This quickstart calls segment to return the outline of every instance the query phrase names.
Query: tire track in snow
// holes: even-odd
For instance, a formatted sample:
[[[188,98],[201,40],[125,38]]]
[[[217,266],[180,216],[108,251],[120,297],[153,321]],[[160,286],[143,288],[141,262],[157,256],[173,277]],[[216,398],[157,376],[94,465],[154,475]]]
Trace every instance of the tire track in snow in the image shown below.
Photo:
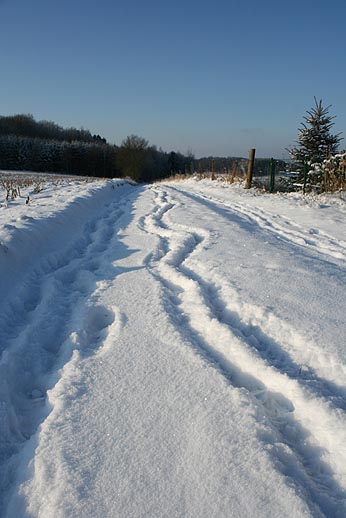
[[[147,258],[148,267],[170,293],[170,300],[179,314],[180,324],[195,347],[212,358],[233,386],[246,389],[262,413],[265,422],[269,423],[275,437],[271,447],[273,455],[280,463],[285,474],[292,478],[297,488],[307,496],[313,513],[317,513],[312,501],[318,504],[319,512],[328,516],[344,516],[346,509],[346,480],[344,470],[346,455],[346,423],[342,412],[330,409],[325,398],[316,398],[296,379],[290,377],[268,363],[268,354],[262,356],[237,328],[220,316],[220,308],[213,296],[217,288],[194,274],[184,263],[203,243],[205,236],[201,231],[192,231],[170,222],[167,214],[174,206],[174,199],[168,201],[167,193],[156,190],[156,207],[153,213],[146,216],[141,223],[142,230],[158,236],[160,241],[157,253]]]
[[[248,324],[251,328],[245,330],[245,334],[253,335],[254,346],[258,344],[261,349],[263,340],[267,346],[271,345],[268,356],[273,356],[273,361],[281,363],[286,355],[286,363],[292,363],[286,373],[293,376],[296,372],[300,380],[309,383],[311,389],[315,388],[317,394],[324,395],[329,398],[329,404],[333,405],[338,408],[345,409],[346,385],[346,370],[341,360],[330,356],[320,350],[316,354],[316,346],[295,330],[269,312],[249,304],[241,303],[238,293],[225,283],[224,279],[214,272],[212,282],[218,289],[217,291],[223,294],[223,301],[226,305],[231,319],[234,312],[240,315],[248,315]],[[204,204],[208,196],[204,195],[194,197],[189,193],[182,191],[178,188],[169,186],[169,189],[182,195],[193,199]],[[216,209],[213,202],[211,207],[207,204],[208,209],[216,212],[222,217],[233,220],[231,208],[226,214],[222,208]],[[210,273],[197,261],[194,266],[203,278],[207,277],[211,278]],[[243,219],[238,222],[246,231],[253,230],[252,225]],[[275,343],[278,344],[283,354],[275,355]],[[339,250],[343,250],[342,243]],[[265,334],[269,335],[266,340]]]
[[[230,327],[232,331],[251,347],[255,349],[262,358],[270,365],[288,377],[297,381],[316,397],[324,398],[326,404],[337,409],[346,410],[346,391],[345,386],[338,386],[332,381],[318,375],[313,368],[304,365],[293,359],[287,351],[288,347],[283,348],[279,339],[264,331],[260,323],[255,319],[251,322],[245,320],[243,315],[249,312],[258,313],[255,308],[243,305],[238,309],[228,309],[229,296],[224,298],[221,293],[227,291],[229,295],[232,291],[228,289],[227,285],[223,286],[215,282],[215,276],[212,281],[208,281],[190,267],[181,265],[180,269],[185,274],[196,281],[201,287],[206,301],[220,322]],[[290,332],[278,319],[270,315],[272,324],[274,323],[284,332]],[[203,238],[193,232],[196,244],[202,243]],[[303,344],[303,338],[296,334],[292,339],[298,339]],[[208,277],[207,271],[204,276]]]
[[[229,204],[222,200],[200,193],[183,191],[175,187],[170,187],[183,195],[190,197],[196,201],[200,200],[204,203],[208,205],[210,209],[215,211],[219,214],[228,217],[236,215],[246,218],[251,225],[256,224],[260,229],[264,229],[289,243],[293,243],[309,250],[314,250],[320,253],[337,259],[346,260],[346,242],[337,240],[326,233],[315,229],[310,229],[310,238],[306,238],[306,230],[288,218],[277,215],[273,215],[259,208],[253,209],[247,205],[235,203]]]
[[[0,495],[5,494],[14,481],[18,459],[14,454],[19,452],[22,444],[34,434],[39,426],[52,411],[46,400],[46,393],[58,380],[58,372],[71,356],[73,348],[79,347],[82,357],[95,353],[104,343],[117,315],[116,308],[106,307],[97,303],[91,296],[99,279],[97,273],[102,266],[101,255],[107,252],[116,234],[118,222],[126,212],[130,197],[126,197],[120,201],[116,200],[104,206],[100,217],[96,217],[86,225],[83,236],[76,241],[64,252],[49,255],[27,278],[22,290],[12,300],[1,317],[2,341],[0,364],[0,464],[1,468],[0,481]],[[81,329],[77,329],[73,326],[81,325],[80,319],[83,320]]]
[[[328,403],[337,408],[346,410],[346,372],[342,365],[338,364],[322,351],[319,351],[317,359],[315,344],[307,342],[306,337],[301,335],[269,311],[241,301],[239,296],[235,289],[231,288],[224,279],[197,260],[193,261],[190,257],[191,268],[182,264],[181,267],[189,277],[195,278],[204,288],[205,293],[209,293],[210,304],[214,305],[215,311],[223,322],[241,334],[244,339],[279,370],[307,385],[318,396],[324,396],[328,398]],[[192,233],[198,244],[209,238],[206,233],[201,234],[200,228],[194,231],[189,227],[178,224],[174,224],[184,232]],[[336,369],[338,383],[329,373]]]

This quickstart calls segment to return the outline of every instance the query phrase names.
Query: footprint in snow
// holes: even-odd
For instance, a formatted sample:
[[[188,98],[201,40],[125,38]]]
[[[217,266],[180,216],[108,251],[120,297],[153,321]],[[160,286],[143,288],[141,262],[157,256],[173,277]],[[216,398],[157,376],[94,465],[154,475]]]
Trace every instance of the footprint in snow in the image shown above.
[[[80,347],[87,350],[96,349],[107,336],[107,328],[112,325],[115,319],[115,315],[111,308],[101,305],[96,306],[92,306],[88,308],[85,319],[83,329],[78,332],[78,340]]]

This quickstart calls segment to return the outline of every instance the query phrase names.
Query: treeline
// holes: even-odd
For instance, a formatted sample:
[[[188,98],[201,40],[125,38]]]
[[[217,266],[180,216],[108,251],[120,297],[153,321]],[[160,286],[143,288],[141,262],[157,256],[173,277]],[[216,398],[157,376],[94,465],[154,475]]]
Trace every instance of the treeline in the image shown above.
[[[18,114],[11,116],[0,116],[0,136],[6,136],[11,135],[48,140],[64,141],[69,143],[74,142],[83,142],[85,143],[100,142],[106,143],[106,140],[98,135],[92,135],[89,130],[81,129],[77,129],[73,127],[65,129],[51,121],[35,121],[34,117],[30,114]]]
[[[122,177],[129,176],[135,180],[140,182],[157,180],[179,172],[183,172],[194,157],[185,155],[173,151],[168,153],[149,145],[148,141],[135,135],[128,136],[120,146],[108,144],[106,140],[99,135],[92,135],[89,130],[70,128],[65,129],[50,121],[35,121],[32,115],[16,115],[4,117],[0,115],[0,169],[11,170],[21,170],[101,177]]]
[[[70,142],[49,140],[11,135],[0,136],[0,169],[11,170],[17,170],[60,173],[64,174],[93,176],[102,177],[112,177],[116,176],[115,158],[115,149],[106,144],[101,145],[79,141]]]
[[[118,146],[109,144],[101,135],[92,135],[89,130],[72,128],[65,129],[50,121],[35,121],[32,115],[21,115],[0,116],[0,169],[11,170],[21,170],[101,177],[130,177],[139,182],[148,182],[176,174],[191,174],[195,172],[205,173],[214,170],[215,173],[242,175],[246,172],[248,159],[236,157],[206,157],[196,160],[191,152],[186,155],[173,151],[168,153],[148,143],[145,139],[131,134]],[[256,158],[254,175],[264,175],[268,173],[270,160]]]
[[[195,167],[197,171],[204,172],[210,172],[213,168],[215,173],[224,174],[231,173],[235,173],[241,175],[245,173],[247,166],[247,160],[243,158],[239,157],[219,157],[210,156],[201,158],[195,162]]]
[[[113,177],[117,175],[115,147],[108,144],[106,140],[99,135],[92,135],[89,130],[72,128],[63,128],[51,121],[35,121],[32,115],[19,114],[11,116],[0,116],[0,168],[10,170],[28,170],[42,172],[50,172],[103,177]]]
[[[234,174],[240,176],[244,176],[246,173],[248,165],[248,159],[237,157],[217,157],[209,156],[194,161],[194,167],[196,171],[205,172],[209,172],[213,169],[216,174]],[[270,173],[269,172],[271,163],[271,158],[260,158],[255,159],[253,175],[257,176],[264,176]],[[275,160],[278,169],[285,170],[286,162],[282,160]]]

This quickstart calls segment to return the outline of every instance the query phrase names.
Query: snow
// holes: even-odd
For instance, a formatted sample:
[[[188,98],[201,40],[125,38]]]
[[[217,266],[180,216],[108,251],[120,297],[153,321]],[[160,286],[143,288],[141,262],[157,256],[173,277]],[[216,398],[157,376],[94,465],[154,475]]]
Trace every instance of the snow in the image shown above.
[[[76,181],[57,187],[49,185],[26,206],[23,198],[0,208],[1,313],[0,406],[0,515],[8,517],[154,517],[227,517],[342,517],[346,515],[346,393],[345,308],[346,207],[343,195],[305,196],[297,193],[270,195],[217,182],[193,180],[136,186],[121,181],[84,183]]]

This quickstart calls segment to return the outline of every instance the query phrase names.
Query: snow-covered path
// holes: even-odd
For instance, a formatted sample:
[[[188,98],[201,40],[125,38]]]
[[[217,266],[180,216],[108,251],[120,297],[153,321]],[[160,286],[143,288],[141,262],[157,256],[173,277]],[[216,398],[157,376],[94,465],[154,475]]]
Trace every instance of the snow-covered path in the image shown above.
[[[164,517],[221,517],[346,516],[346,432],[345,263],[345,206],[311,206],[283,197],[256,196],[228,188],[190,181],[141,187],[124,186],[117,190],[101,189],[102,205],[85,200],[89,212],[84,225],[71,228],[66,246],[50,247],[33,268],[21,268],[18,284],[9,296],[1,316],[0,414],[2,418],[0,451],[2,511],[4,516],[61,517]]]

